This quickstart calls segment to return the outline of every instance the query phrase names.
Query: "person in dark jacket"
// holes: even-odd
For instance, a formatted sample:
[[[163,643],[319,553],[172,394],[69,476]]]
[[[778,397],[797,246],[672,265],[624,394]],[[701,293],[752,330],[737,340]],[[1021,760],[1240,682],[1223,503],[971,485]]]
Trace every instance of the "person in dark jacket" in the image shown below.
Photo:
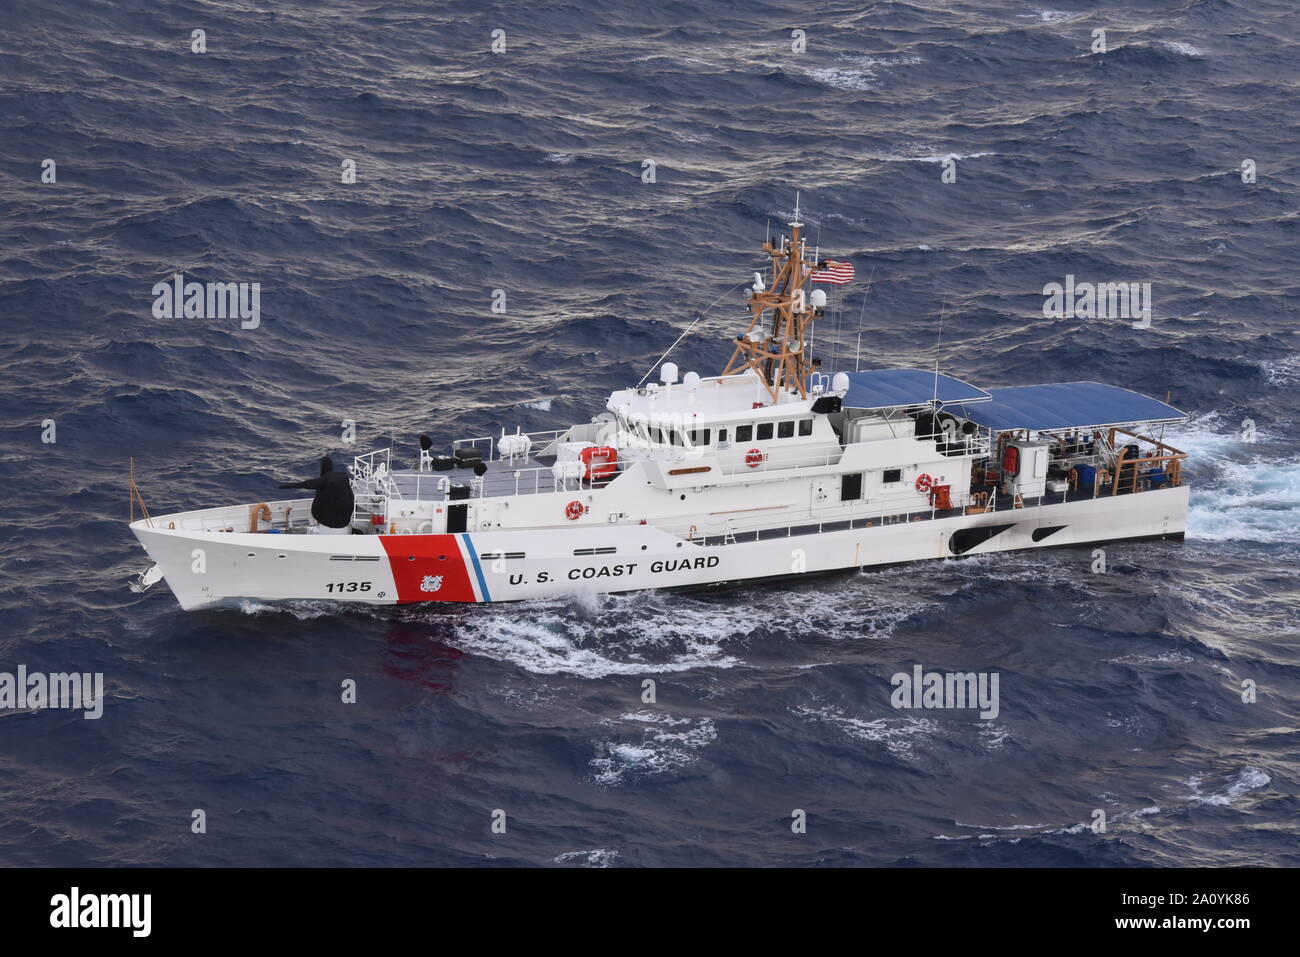
[[[310,489],[315,491],[310,513],[321,526],[332,529],[345,529],[349,527],[354,509],[354,499],[349,476],[346,472],[335,471],[330,456],[324,456],[320,461],[320,477],[299,482],[278,485],[282,489]]]

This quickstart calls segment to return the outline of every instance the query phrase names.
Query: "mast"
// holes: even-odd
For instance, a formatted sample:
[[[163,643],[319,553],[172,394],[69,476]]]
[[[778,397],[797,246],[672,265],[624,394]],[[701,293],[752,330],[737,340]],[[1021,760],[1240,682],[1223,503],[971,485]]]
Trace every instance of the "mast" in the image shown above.
[[[799,219],[799,202],[797,193],[794,217],[789,224],[790,236],[781,236],[775,244],[769,239],[761,247],[771,258],[771,285],[764,289],[760,277],[751,290],[748,303],[752,316],[748,329],[736,339],[736,348],[723,373],[727,375],[751,370],[760,378],[774,404],[784,390],[806,399],[811,360],[807,353],[807,335],[818,312],[807,301],[806,287],[814,262],[805,259],[806,241],[802,234],[803,224]],[[770,323],[764,320],[770,312]]]

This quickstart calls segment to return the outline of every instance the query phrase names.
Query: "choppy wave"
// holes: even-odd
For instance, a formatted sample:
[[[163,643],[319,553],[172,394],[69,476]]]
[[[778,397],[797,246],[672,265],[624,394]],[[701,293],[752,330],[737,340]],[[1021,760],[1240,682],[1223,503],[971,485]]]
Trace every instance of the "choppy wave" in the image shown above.
[[[664,713],[641,711],[625,714],[607,723],[620,729],[620,737],[599,741],[596,754],[590,762],[595,782],[613,788],[635,780],[672,774],[685,768],[697,761],[702,750],[718,737],[714,721],[709,718],[676,718]]]

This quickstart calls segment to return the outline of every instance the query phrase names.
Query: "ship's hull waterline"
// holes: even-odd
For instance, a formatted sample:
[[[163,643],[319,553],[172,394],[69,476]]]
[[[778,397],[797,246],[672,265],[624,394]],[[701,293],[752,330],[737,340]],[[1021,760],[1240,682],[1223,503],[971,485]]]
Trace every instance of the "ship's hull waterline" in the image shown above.
[[[832,571],[1009,551],[1152,538],[1182,539],[1185,529],[1189,488],[1179,487],[986,512],[730,542],[690,540],[649,525],[463,533],[323,536],[175,530],[165,527],[166,519],[134,522],[131,527],[185,611],[239,601],[324,600],[382,605],[428,602],[482,603],[669,588],[692,588],[803,576]]]

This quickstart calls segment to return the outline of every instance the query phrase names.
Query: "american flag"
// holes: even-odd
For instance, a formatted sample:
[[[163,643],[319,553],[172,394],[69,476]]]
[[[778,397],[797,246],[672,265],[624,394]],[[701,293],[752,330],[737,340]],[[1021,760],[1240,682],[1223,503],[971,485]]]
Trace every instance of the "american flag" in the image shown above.
[[[827,260],[818,264],[818,268],[811,273],[811,283],[847,284],[855,279],[855,271],[853,265],[847,262],[840,262]]]

